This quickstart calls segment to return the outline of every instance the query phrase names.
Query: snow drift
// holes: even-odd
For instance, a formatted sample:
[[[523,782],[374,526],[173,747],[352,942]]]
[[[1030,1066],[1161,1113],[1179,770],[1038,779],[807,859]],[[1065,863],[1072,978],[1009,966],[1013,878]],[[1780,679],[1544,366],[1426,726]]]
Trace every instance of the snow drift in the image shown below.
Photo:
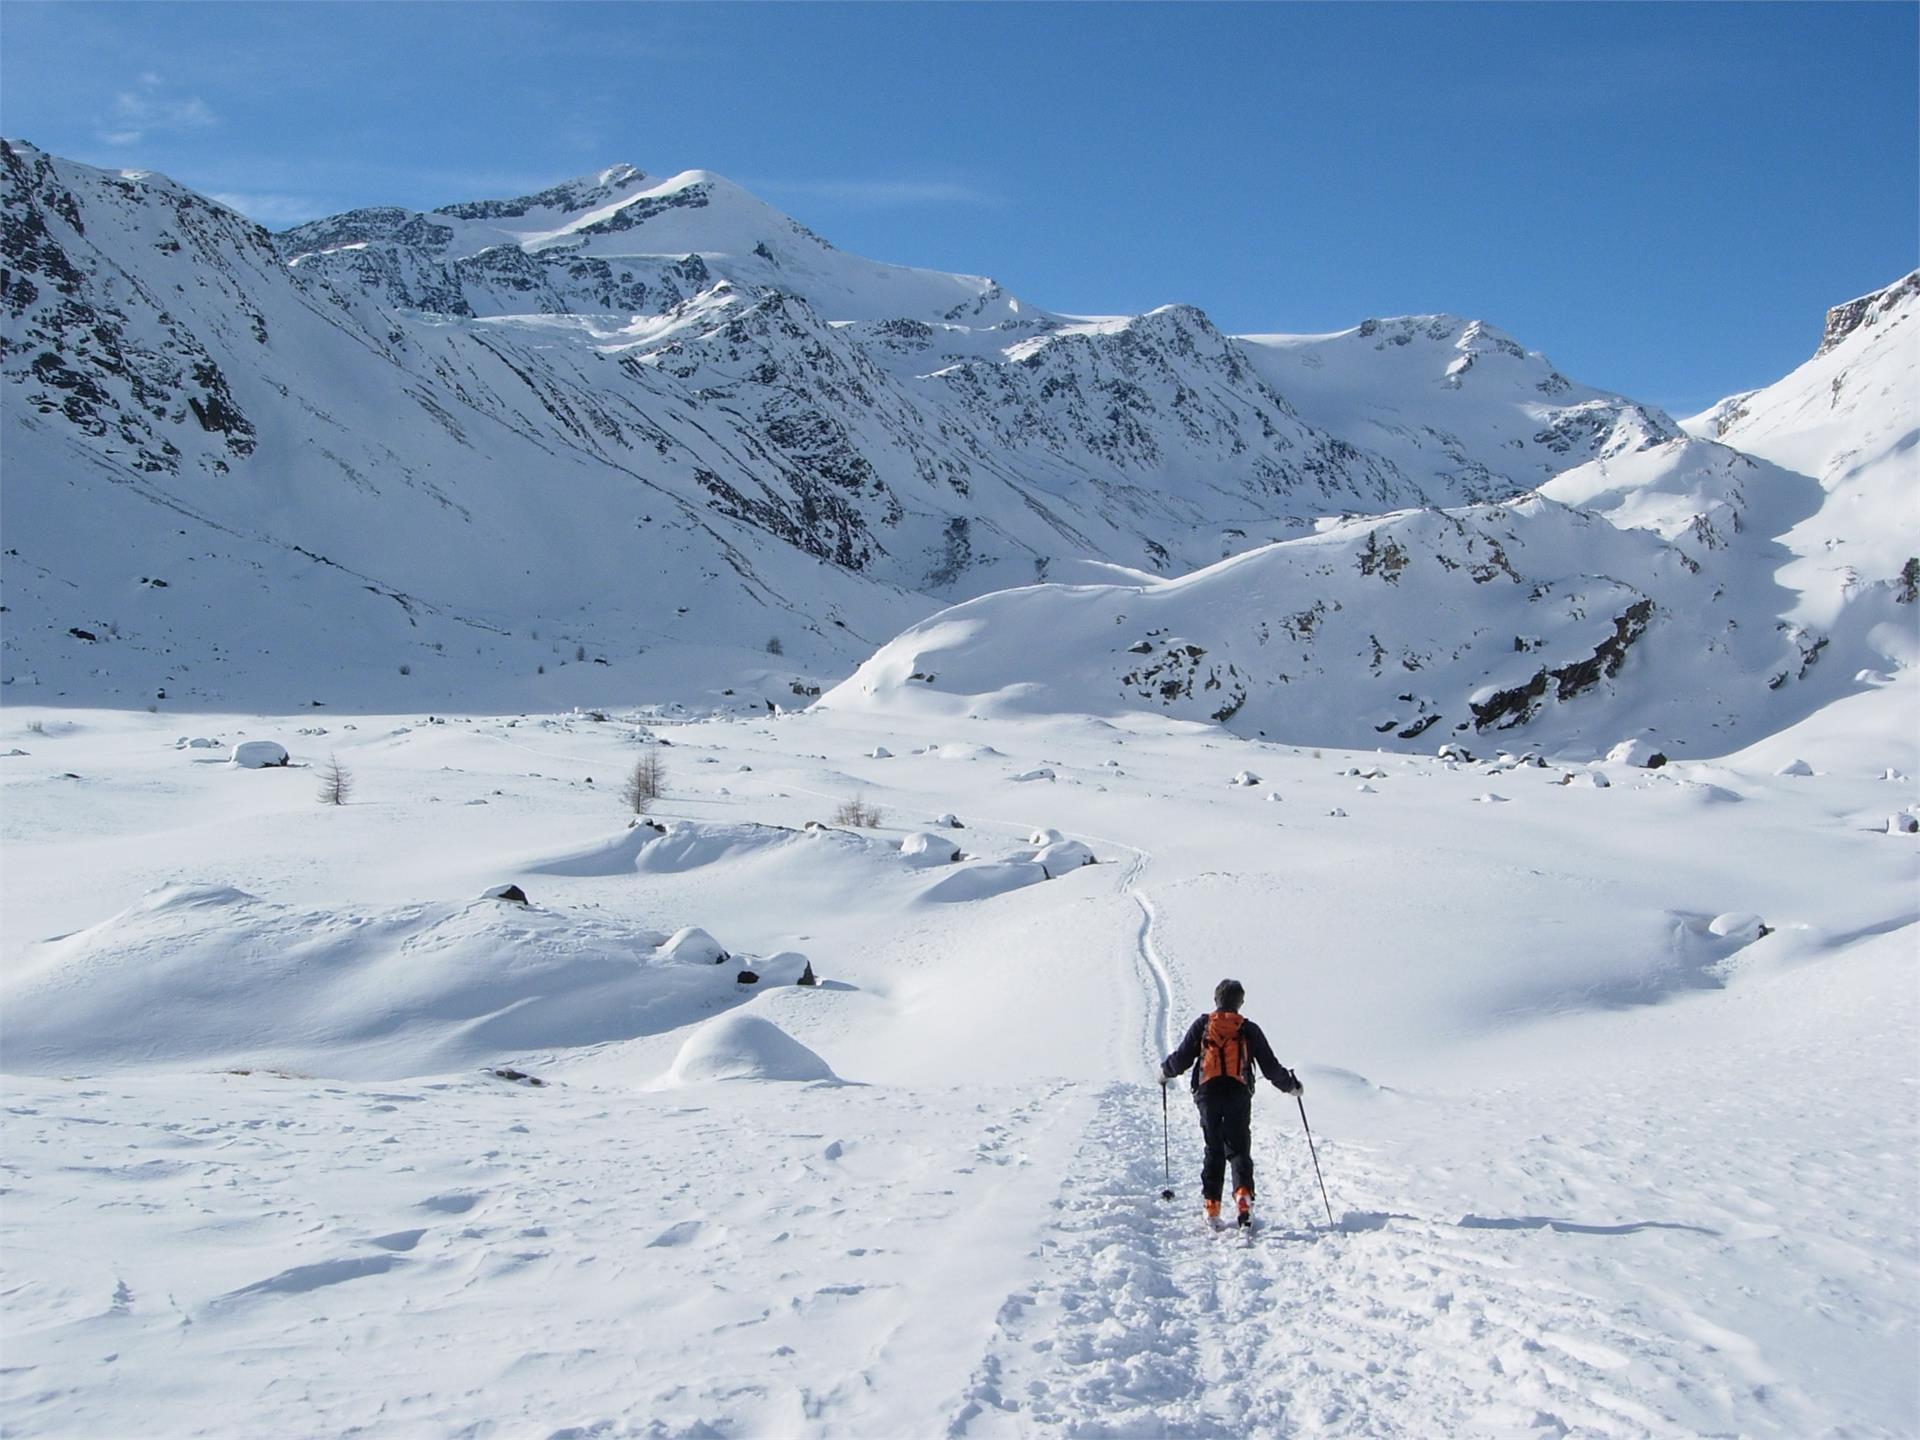
[[[483,899],[462,905],[437,903],[372,914],[299,912],[226,886],[176,886],[154,892],[138,904],[85,930],[34,947],[0,986],[8,1069],[27,1074],[179,1066],[276,1068],[346,1077],[380,1078],[443,1072],[539,1050],[623,1040],[674,1028],[740,999],[731,967],[675,963],[650,943],[652,935],[621,924]]]

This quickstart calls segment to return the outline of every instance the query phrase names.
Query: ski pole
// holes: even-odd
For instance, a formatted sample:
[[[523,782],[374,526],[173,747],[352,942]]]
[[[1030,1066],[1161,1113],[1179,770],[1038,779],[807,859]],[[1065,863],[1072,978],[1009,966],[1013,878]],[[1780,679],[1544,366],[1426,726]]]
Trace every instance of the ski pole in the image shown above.
[[[1317,1178],[1323,1197],[1323,1203],[1326,1207],[1330,1228],[1334,1228],[1334,1222],[1323,1179],[1317,1157],[1317,1150],[1314,1144],[1304,1108],[1303,1096],[1296,1090],[1296,1101],[1299,1109],[1304,1131],[1308,1142]]]
[[[1161,1087],[1162,1093],[1163,1123],[1163,1156],[1165,1168],[1166,1185],[1160,1195],[1163,1200],[1170,1201],[1174,1199],[1174,1192],[1171,1186],[1170,1151],[1170,1126],[1168,1114],[1167,1087],[1163,1079]]]

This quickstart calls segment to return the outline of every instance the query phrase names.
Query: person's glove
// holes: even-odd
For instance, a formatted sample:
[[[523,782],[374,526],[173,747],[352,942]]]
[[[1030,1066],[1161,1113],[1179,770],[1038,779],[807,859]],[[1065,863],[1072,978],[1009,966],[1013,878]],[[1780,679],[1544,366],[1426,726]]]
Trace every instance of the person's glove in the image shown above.
[[[1156,1073],[1159,1085],[1164,1089],[1169,1086],[1172,1082],[1173,1077],[1167,1073],[1163,1068],[1158,1068]]]
[[[1280,1087],[1285,1094],[1298,1095],[1303,1093],[1304,1087],[1296,1072],[1282,1067],[1283,1080]]]

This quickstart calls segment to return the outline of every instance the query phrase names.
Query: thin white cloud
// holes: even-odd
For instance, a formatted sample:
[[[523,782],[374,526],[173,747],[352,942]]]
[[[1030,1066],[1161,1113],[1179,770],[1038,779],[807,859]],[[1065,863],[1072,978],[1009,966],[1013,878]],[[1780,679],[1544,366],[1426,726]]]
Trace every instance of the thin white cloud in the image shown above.
[[[306,197],[281,194],[237,192],[214,192],[211,198],[261,224],[270,227],[296,224],[328,213],[326,207]]]
[[[107,115],[100,120],[97,132],[102,141],[114,145],[135,145],[154,133],[182,133],[208,129],[220,123],[210,106],[197,96],[170,93],[163,76],[151,70],[140,73],[133,88],[117,92]]]
[[[888,209],[940,205],[995,206],[1004,203],[1001,197],[968,184],[942,180],[890,179],[842,179],[807,181],[775,181],[749,187],[770,194],[825,201],[863,209]]]

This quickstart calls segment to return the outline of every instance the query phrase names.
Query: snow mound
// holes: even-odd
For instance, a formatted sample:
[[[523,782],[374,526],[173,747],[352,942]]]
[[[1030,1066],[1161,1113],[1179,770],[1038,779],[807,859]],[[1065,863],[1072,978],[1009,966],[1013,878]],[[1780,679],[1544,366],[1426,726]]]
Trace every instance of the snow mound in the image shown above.
[[[1608,762],[1644,768],[1657,768],[1665,764],[1665,757],[1649,742],[1643,738],[1633,738],[1619,743],[1608,752],[1606,758]]]
[[[657,822],[643,821],[612,839],[550,857],[536,859],[523,868],[532,873],[585,877],[612,876],[633,873],[671,874],[694,870],[731,860],[767,854],[786,846],[810,842],[815,836],[785,827],[752,823],[718,824],[689,821]],[[856,846],[866,843],[857,837],[846,836],[842,839]]]
[[[1061,840],[1042,847],[1032,858],[1032,863],[1039,865],[1050,879],[1096,863],[1096,857],[1088,846],[1079,841]]]
[[[1051,781],[1055,779],[1055,772],[1049,767],[1037,767],[1014,774],[1008,778],[1013,782],[1022,783],[1040,781]]]
[[[1002,861],[967,867],[944,876],[923,892],[920,898],[924,903],[957,903],[989,898],[1043,882],[1049,878],[1046,867],[1030,861]]]
[[[663,958],[678,964],[701,965],[717,965],[732,957],[710,933],[699,927],[688,926],[676,931],[658,950]]]
[[[1050,827],[1037,829],[1031,832],[1028,837],[1028,844],[1038,848],[1058,843],[1066,838],[1061,831]]]
[[[722,1016],[701,1025],[686,1039],[666,1076],[665,1084],[675,1087],[718,1081],[742,1080],[839,1083],[838,1077],[821,1057],[767,1019],[752,1014],[736,1013]]]
[[[247,741],[236,745],[229,759],[229,764],[241,768],[253,769],[288,766],[290,762],[290,755],[282,745],[272,741]]]
[[[958,860],[960,853],[959,847],[945,837],[925,832],[916,832],[905,837],[900,844],[900,853],[908,862],[916,866],[931,866],[948,864]]]
[[[1745,943],[1760,937],[1765,927],[1759,915],[1746,912],[1726,912],[1714,917],[1708,924],[1709,933],[1716,938]]]
[[[1260,776],[1249,770],[1242,770],[1234,775],[1229,783],[1236,787],[1251,787],[1260,785],[1262,781]]]
[[[470,902],[421,904],[368,913],[292,909],[222,885],[163,888],[97,925],[30,948],[0,984],[0,1045],[11,1073],[68,1073],[185,1066],[273,1068],[347,1078],[389,1078],[447,1072],[524,1056],[530,1052],[624,1040],[668,1030],[740,999],[727,969],[664,964],[645,932],[624,924],[477,899]]]
[[[1795,758],[1780,766],[1774,772],[1775,776],[1792,777],[1804,777],[1811,776],[1815,773],[1812,767],[1803,759]]]

